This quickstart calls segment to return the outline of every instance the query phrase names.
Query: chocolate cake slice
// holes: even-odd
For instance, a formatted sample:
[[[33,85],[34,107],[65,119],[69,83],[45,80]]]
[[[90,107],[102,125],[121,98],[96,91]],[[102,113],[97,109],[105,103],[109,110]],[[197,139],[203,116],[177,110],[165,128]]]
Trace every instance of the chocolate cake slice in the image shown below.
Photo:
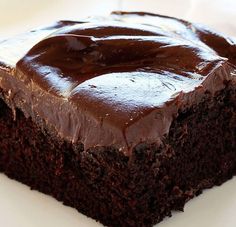
[[[50,195],[107,226],[151,226],[169,216],[173,210],[183,210],[185,203],[205,189],[221,184],[232,177],[236,171],[236,40],[199,25],[169,17],[145,13],[116,12],[106,18],[92,18],[82,21],[61,21],[53,25],[35,30],[11,39],[0,42],[0,130],[0,170],[8,176],[26,184],[35,189]]]

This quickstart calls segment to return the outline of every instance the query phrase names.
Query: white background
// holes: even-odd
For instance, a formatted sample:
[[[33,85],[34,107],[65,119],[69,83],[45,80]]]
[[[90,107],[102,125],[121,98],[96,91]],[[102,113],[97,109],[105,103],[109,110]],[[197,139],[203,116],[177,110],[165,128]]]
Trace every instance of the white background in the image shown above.
[[[236,35],[236,0],[126,0],[122,1],[110,0],[43,0],[39,1],[33,0],[0,0],[0,37],[8,37],[35,27],[40,26],[61,19],[77,19],[92,15],[107,15],[114,10],[119,10],[148,11],[175,16],[197,22],[205,23],[214,28],[230,35]],[[31,190],[27,187],[0,174],[0,227],[99,227],[101,225],[79,213],[74,209],[64,206],[52,198],[43,194]],[[187,205],[184,213],[175,213],[173,217],[162,222],[158,227],[236,227],[236,178],[219,187],[205,191],[203,195],[190,201]]]
[[[147,11],[179,17],[193,21],[207,24],[223,32],[236,36],[236,0],[122,0],[44,0],[0,0],[0,36],[7,36],[16,34],[42,25],[47,24],[56,20],[65,19],[77,19],[93,15],[108,15],[112,10]]]

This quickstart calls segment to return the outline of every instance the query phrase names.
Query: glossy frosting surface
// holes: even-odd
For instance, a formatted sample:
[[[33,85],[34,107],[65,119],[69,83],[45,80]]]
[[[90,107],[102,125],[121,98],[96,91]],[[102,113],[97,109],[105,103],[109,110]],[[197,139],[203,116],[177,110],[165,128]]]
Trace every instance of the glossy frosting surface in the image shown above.
[[[229,38],[215,33],[201,26],[173,18],[143,13],[122,13],[118,12],[107,18],[93,18],[79,22],[60,22],[46,29],[49,34],[29,50],[17,64],[15,72],[15,76],[21,79],[28,90],[37,90],[37,95],[50,100],[47,107],[37,104],[33,98],[28,101],[35,108],[30,112],[35,112],[55,128],[61,136],[74,142],[81,141],[87,148],[100,145],[104,146],[115,145],[127,153],[130,148],[143,141],[154,142],[160,142],[163,136],[167,133],[173,118],[182,107],[196,102],[206,90],[214,91],[223,87],[223,80],[231,80],[234,73],[233,66],[228,63],[235,64],[235,42]],[[217,78],[219,76],[219,83],[211,82]],[[37,34],[42,33],[42,29],[33,32]],[[54,111],[49,108],[54,105]],[[33,113],[28,113],[31,117]]]

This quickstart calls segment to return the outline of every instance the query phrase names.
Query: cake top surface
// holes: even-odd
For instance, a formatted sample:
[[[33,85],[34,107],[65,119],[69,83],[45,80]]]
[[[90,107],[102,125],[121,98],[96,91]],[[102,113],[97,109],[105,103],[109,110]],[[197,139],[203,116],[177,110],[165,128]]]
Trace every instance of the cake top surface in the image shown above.
[[[133,13],[117,12],[106,18],[92,18],[82,21],[61,21],[51,26],[33,31],[14,39],[0,42],[0,60],[2,67],[21,79],[31,89],[33,84],[51,97],[64,103],[68,103],[74,108],[72,112],[68,110],[72,123],[76,124],[75,119],[82,120],[77,116],[86,113],[86,121],[93,121],[93,126],[79,123],[77,128],[62,121],[56,123],[56,118],[60,119],[64,112],[53,113],[55,117],[53,124],[60,134],[74,141],[81,141],[89,146],[120,144],[122,149],[126,149],[146,140],[151,142],[159,140],[162,136],[168,132],[173,116],[181,106],[181,99],[187,99],[181,94],[188,94],[202,87],[207,78],[223,67],[229,68],[230,63],[235,64],[235,40],[214,32],[202,26],[173,18],[145,13]],[[83,127],[91,127],[94,131],[93,140],[88,142],[88,131],[86,136]],[[40,115],[42,111],[35,109]],[[53,105],[58,105],[56,100]]]

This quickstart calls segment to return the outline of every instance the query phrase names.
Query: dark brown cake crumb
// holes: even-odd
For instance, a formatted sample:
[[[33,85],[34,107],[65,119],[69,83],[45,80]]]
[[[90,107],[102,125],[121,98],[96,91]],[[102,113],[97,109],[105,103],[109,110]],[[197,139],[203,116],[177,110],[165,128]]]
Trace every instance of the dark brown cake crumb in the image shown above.
[[[171,216],[171,211],[176,210],[182,211],[186,202],[190,199],[200,194],[204,189],[219,185],[232,177],[236,172],[236,89],[229,84],[226,88],[213,97],[209,93],[199,105],[188,109],[182,110],[172,124],[169,135],[165,138],[161,147],[145,143],[137,145],[133,150],[132,155],[128,157],[111,147],[92,148],[85,152],[82,144],[72,145],[71,143],[59,141],[55,138],[48,139],[46,132],[42,133],[41,129],[30,120],[25,118],[21,111],[17,110],[14,122],[12,112],[2,100],[0,104],[0,127],[2,132],[0,136],[0,170],[10,177],[18,180],[28,185],[32,188],[51,195],[65,204],[74,207],[79,211],[101,222],[107,226],[151,226],[160,221],[166,216]]]

